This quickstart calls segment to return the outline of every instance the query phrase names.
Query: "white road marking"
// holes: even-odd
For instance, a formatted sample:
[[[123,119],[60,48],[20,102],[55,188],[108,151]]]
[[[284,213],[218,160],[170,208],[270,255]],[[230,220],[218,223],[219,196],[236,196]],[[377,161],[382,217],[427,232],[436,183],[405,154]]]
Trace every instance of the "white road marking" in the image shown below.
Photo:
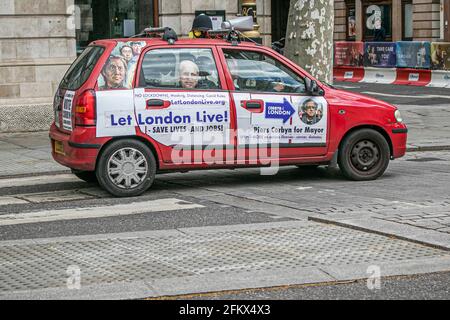
[[[80,193],[81,190],[61,190],[63,191],[58,191],[38,193],[27,194],[19,195],[15,195],[19,198],[23,199],[32,203],[41,203],[50,202],[67,201],[82,200],[91,199],[95,197],[92,195]]]
[[[80,219],[87,219],[107,217],[135,215],[151,212],[157,212],[189,209],[200,208],[204,208],[204,206],[174,198],[162,199],[109,206],[90,207],[39,211],[35,212],[0,215],[0,226],[1,226],[36,223],[56,221]]]
[[[308,190],[313,188],[311,187],[300,187],[296,188],[296,190]]]
[[[48,175],[36,176],[17,178],[4,179],[0,179],[0,188],[15,187],[30,186],[48,184],[52,183],[53,184],[57,183],[78,182],[82,181],[71,174],[62,174],[60,175]]]
[[[348,86],[344,85],[333,85],[334,87],[342,89],[357,89],[362,87],[359,86],[350,86],[346,85]]]
[[[1,197],[0,198],[0,206],[6,205],[19,204],[23,204],[28,203],[30,202],[11,196],[3,196]]]
[[[39,203],[56,202],[65,201],[84,200],[96,198],[101,197],[83,191],[86,189],[81,189],[79,190],[71,190],[53,191],[40,193],[20,194],[11,195],[5,196],[0,196],[0,206],[17,204],[34,203]],[[88,188],[85,190],[89,191],[90,189]]]
[[[407,98],[413,98],[428,99],[435,98],[450,99],[450,96],[434,95],[419,95],[415,96],[407,95],[401,95],[393,94],[383,93],[366,91],[360,93],[365,94],[374,95],[390,97]]]

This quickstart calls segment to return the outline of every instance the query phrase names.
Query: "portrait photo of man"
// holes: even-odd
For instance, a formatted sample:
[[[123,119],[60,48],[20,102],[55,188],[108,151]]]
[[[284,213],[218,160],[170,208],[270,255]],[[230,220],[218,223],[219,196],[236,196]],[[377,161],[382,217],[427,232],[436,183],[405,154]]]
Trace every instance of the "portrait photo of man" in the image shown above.
[[[312,99],[309,99],[305,101],[300,109],[298,114],[302,122],[308,125],[313,125],[317,123],[322,119],[323,115],[323,111],[322,106],[317,103]]]
[[[105,64],[101,72],[101,77],[102,75],[105,84],[98,89],[102,90],[117,89],[121,89],[125,88],[124,83],[126,78],[127,70],[127,63],[122,57],[118,56],[111,56]]]

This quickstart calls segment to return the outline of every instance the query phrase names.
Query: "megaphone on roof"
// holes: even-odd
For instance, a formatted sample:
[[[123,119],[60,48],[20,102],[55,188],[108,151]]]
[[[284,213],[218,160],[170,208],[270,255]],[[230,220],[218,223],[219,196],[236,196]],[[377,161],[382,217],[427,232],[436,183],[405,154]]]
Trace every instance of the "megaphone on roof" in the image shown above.
[[[228,20],[223,22],[221,26],[222,29],[229,30],[234,29],[234,30],[243,32],[247,31],[251,31],[254,29],[253,24],[253,17],[251,16],[245,16],[243,17],[239,17],[234,19]]]

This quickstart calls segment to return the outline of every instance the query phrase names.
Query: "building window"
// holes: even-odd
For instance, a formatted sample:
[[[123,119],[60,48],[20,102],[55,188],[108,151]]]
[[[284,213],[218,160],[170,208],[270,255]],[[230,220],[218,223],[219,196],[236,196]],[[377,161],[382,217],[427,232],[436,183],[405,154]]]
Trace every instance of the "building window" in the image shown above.
[[[364,28],[364,41],[374,41],[375,31],[380,28],[384,29],[384,41],[392,41],[392,1],[384,1],[378,2],[372,1],[363,4]]]
[[[110,38],[126,38],[141,32],[144,28],[156,25],[153,17],[155,0],[75,0],[75,21],[77,48],[78,52],[82,51],[90,42],[101,39]]]
[[[352,5],[347,5],[347,41],[355,41],[357,32],[356,27],[356,10],[354,4]]]
[[[413,5],[411,0],[407,1],[403,1],[402,3],[403,11],[403,37],[402,35],[403,40],[408,41],[414,40],[413,39]]]

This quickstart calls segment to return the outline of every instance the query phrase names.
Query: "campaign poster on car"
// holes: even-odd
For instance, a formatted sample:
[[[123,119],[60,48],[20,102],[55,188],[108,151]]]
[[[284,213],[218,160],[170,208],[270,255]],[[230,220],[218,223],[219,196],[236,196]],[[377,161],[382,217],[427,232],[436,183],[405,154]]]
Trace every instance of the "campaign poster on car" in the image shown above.
[[[238,145],[248,145],[269,144],[278,143],[282,145],[289,145],[293,147],[304,145],[320,145],[325,144],[327,140],[328,106],[326,100],[322,97],[257,94],[251,94],[239,93],[234,93],[234,97],[237,108],[238,140]],[[250,100],[263,102],[263,109],[255,111],[250,109],[246,109],[244,102]]]
[[[450,43],[437,42],[433,42],[432,44],[431,42],[431,68],[434,70],[450,70]]]
[[[137,64],[140,54],[146,43],[145,41],[131,41],[127,42],[119,42],[116,47],[112,51],[110,56],[104,65],[98,78],[98,86],[99,90],[130,89],[131,89],[136,71]]]
[[[135,89],[136,122],[141,131],[160,143],[167,146],[185,145],[198,146],[209,146],[228,145],[230,142],[230,100],[228,92],[200,91],[154,92],[149,92],[143,89]],[[147,102],[156,100],[165,102],[165,106],[159,107],[149,107]]]
[[[363,66],[364,62],[364,42],[335,42],[334,58],[334,62],[336,66],[351,66],[356,67]]]
[[[368,67],[379,67],[392,68],[396,67],[396,44],[389,42],[366,42],[365,44],[364,65]]]
[[[100,92],[97,97],[98,104],[97,113],[97,137],[135,135],[137,129],[163,145],[170,146],[180,145],[187,146],[226,145],[230,143],[230,103],[228,93],[224,92],[179,91],[175,92],[149,92],[144,89],[137,89],[133,90],[124,90]],[[160,102],[162,105],[154,105],[155,101]]]
[[[402,41],[397,43],[396,51],[397,61],[397,67],[402,68],[419,68],[429,69],[431,65],[431,47],[429,42],[424,42]]]

